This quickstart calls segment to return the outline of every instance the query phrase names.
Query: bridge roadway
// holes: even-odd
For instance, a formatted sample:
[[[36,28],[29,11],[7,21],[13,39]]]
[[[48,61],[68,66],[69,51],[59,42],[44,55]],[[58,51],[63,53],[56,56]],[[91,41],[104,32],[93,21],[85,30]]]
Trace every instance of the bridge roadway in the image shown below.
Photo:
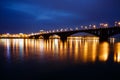
[[[78,33],[83,32],[88,33],[94,35],[98,37],[102,40],[106,40],[110,37],[120,33],[120,26],[116,26],[112,27],[104,28],[88,29],[82,29],[78,30],[80,29],[76,30],[62,31],[58,31],[46,33],[38,34],[31,35],[29,38],[33,38],[33,36],[36,40],[37,39],[41,36],[43,36],[44,39],[49,39],[49,37],[53,35],[57,35],[60,36],[61,40],[66,40],[68,36]]]

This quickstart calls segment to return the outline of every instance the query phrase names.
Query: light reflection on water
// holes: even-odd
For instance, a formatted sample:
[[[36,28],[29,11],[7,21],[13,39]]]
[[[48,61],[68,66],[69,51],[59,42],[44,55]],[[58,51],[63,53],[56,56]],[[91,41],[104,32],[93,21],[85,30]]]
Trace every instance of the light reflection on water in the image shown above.
[[[109,52],[109,43],[107,42],[103,42],[99,44],[99,56],[98,56],[100,61],[107,61],[108,60]]]
[[[68,61],[78,63],[84,63],[91,62],[93,63],[97,61],[104,62],[108,61],[109,60],[109,56],[110,54],[114,54],[113,58],[112,58],[114,62],[120,62],[120,42],[115,43],[114,45],[110,45],[110,43],[108,42],[99,42],[99,40],[94,38],[94,37],[90,39],[85,39],[77,37],[78,38],[69,38],[67,41],[63,42],[59,39],[51,39],[47,40],[39,39],[0,39],[0,46],[4,47],[4,54],[7,60],[7,62],[10,62],[12,60],[18,60],[20,61],[36,59],[38,60],[42,59],[40,60],[57,61]],[[110,47],[113,46],[114,48],[114,49]],[[113,51],[113,52],[110,51],[114,50]]]
[[[114,61],[116,62],[120,62],[120,42],[119,42],[115,44],[114,51]]]

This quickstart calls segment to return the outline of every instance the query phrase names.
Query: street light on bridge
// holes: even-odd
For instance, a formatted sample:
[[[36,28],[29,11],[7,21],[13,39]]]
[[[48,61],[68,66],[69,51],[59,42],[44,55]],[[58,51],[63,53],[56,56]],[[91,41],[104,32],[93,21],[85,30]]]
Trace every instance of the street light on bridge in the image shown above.
[[[120,26],[120,21],[115,21],[115,26]]]
[[[96,25],[92,24],[90,24],[88,28],[91,29],[96,29]]]
[[[55,32],[55,30],[51,31],[54,32]]]
[[[83,29],[83,26],[81,26],[81,29]]]
[[[49,31],[45,32],[48,33],[49,33]]]
[[[51,33],[51,30],[48,32]]]
[[[91,23],[89,26],[89,29],[93,28],[92,27]]]
[[[60,31],[62,32],[63,30],[61,27]]]
[[[33,31],[31,34],[32,35],[34,35]]]
[[[93,25],[93,29],[96,29],[96,25]]]
[[[70,27],[70,31],[73,31],[72,27],[71,29]]]
[[[57,31],[58,32],[59,32],[58,28]]]
[[[89,27],[85,26],[85,30],[86,29]]]
[[[76,27],[75,30],[78,30],[78,27]]]
[[[64,31],[67,31],[67,29],[64,29]]]
[[[106,23],[100,23],[100,27],[103,28],[108,28],[108,24]]]
[[[118,26],[120,26],[120,22],[118,22]]]

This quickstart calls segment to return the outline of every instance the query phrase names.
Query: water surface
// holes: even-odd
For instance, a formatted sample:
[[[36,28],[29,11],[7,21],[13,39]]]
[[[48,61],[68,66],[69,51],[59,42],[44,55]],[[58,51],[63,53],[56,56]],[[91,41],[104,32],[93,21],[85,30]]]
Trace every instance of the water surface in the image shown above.
[[[100,42],[98,38],[94,37],[70,37],[67,39],[68,40],[63,42],[59,39],[51,39],[47,40],[39,39],[0,39],[0,61],[2,64],[2,69],[1,67],[2,75],[3,79],[15,79],[15,80],[19,79],[26,80],[31,79],[29,80],[44,79],[100,79],[107,78],[114,79],[118,77],[120,72],[120,42],[115,39],[110,39],[110,41],[108,41]]]

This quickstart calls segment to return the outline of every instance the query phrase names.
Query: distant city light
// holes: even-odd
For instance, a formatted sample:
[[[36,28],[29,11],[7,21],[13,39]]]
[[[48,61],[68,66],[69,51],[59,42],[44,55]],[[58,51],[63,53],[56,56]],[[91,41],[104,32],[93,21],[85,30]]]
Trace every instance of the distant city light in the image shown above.
[[[41,32],[45,30],[40,30],[40,32]]]
[[[23,33],[18,33],[21,35],[23,35]]]
[[[7,35],[10,35],[8,32]]]
[[[107,28],[108,26],[108,24],[106,23],[100,23],[100,27],[103,28]]]

